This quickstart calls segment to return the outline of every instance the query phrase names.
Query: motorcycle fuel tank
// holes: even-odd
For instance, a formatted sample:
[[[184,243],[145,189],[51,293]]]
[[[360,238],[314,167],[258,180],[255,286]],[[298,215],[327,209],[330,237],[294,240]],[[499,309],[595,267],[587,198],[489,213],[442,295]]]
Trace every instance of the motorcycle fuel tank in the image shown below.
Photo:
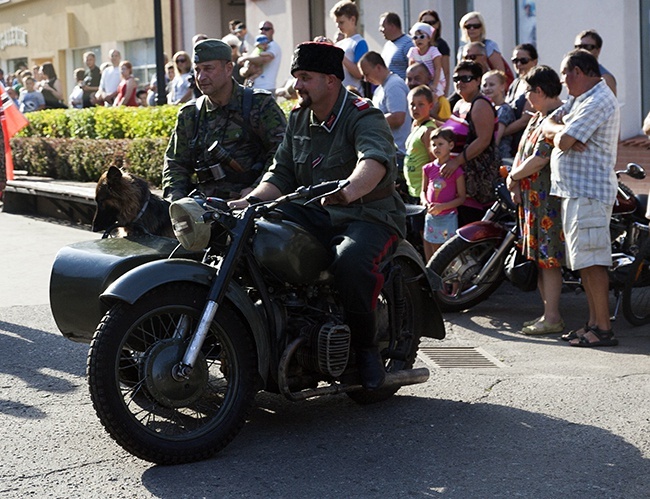
[[[259,264],[283,281],[294,285],[307,284],[318,280],[322,272],[328,268],[331,262],[331,256],[324,246],[312,235],[296,224],[286,221],[271,221],[262,218],[256,225],[256,231],[253,242],[253,253]]]

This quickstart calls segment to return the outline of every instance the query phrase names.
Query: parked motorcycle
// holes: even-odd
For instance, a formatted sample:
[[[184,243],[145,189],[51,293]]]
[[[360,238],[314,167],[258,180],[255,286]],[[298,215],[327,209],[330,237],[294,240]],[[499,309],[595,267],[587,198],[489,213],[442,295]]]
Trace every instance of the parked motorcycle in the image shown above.
[[[499,180],[496,185],[497,200],[488,210],[482,220],[459,228],[454,236],[444,243],[426,265],[442,278],[443,286],[433,294],[442,312],[456,312],[468,309],[487,299],[501,284],[506,277],[504,267],[506,258],[519,239],[517,221],[517,206],[513,203],[504,181]],[[610,282],[619,284],[616,289],[622,289],[622,278],[634,255],[638,251],[639,223],[645,221],[644,215],[647,205],[647,195],[637,195],[619,180],[617,195],[610,224],[613,264],[610,270]],[[617,178],[624,174],[636,179],[645,179],[645,172],[639,164],[629,163],[625,170],[616,171]],[[575,286],[580,284],[579,277],[569,272],[565,272],[565,282]],[[618,292],[614,316],[618,313],[622,294]]]
[[[442,339],[446,335],[440,311],[433,301],[433,292],[440,284],[440,278],[430,271],[411,244],[401,240],[394,254],[380,265],[385,281],[377,307],[380,348],[387,372],[385,384],[378,390],[364,390],[360,383],[350,331],[328,269],[332,257],[316,238],[287,219],[276,208],[295,199],[316,200],[343,188],[345,180],[300,189],[276,200],[252,205],[241,211],[233,212],[223,200],[212,198],[186,198],[173,203],[170,209],[175,232],[183,248],[177,248],[173,240],[150,236],[121,239],[105,239],[66,247],[58,254],[52,271],[51,300],[54,317],[63,334],[72,340],[90,342],[87,372],[93,406],[106,430],[125,450],[145,460],[167,465],[206,459],[227,445],[243,427],[259,389],[282,394],[289,400],[298,401],[317,396],[345,393],[358,403],[367,404],[385,400],[405,385],[425,382],[430,374],[426,368],[413,368],[422,335]]]

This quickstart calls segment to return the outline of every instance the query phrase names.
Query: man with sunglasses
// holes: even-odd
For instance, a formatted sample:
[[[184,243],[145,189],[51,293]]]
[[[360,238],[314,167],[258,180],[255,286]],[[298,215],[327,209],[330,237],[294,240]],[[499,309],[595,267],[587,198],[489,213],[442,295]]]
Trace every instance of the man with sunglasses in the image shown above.
[[[490,71],[485,44],[481,42],[469,42],[462,47],[463,53],[463,60],[470,60],[479,64],[482,68],[484,73]]]
[[[602,38],[595,30],[591,29],[580,32],[575,39],[574,49],[581,49],[586,50],[589,52],[598,60],[602,48],[603,42]],[[617,94],[617,85],[616,80],[612,73],[607,70],[603,65],[599,63],[600,74],[615,95]]]
[[[267,37],[269,42],[266,50],[258,55],[251,51],[241,56],[238,60],[238,64],[243,65],[247,60],[251,64],[258,65],[262,65],[263,69],[262,73],[256,77],[253,84],[253,88],[267,90],[274,94],[275,93],[277,76],[280,67],[281,59],[281,49],[278,43],[273,39],[274,33],[274,29],[273,24],[269,21],[262,21],[259,27],[259,35],[263,35]]]

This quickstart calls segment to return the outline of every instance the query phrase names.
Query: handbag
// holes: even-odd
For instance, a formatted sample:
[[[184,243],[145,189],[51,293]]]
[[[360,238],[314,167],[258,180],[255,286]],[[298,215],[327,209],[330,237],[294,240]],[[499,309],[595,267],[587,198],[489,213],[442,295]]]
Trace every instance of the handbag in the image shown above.
[[[464,168],[467,195],[480,203],[485,204],[490,203],[496,200],[495,187],[495,182],[499,177],[499,171],[501,164],[501,156],[493,135],[491,141],[488,147],[477,156],[466,161]],[[469,126],[469,130],[465,148],[477,138],[477,133],[471,118],[472,109],[477,99],[486,99],[480,95],[474,99],[469,112],[467,113],[466,120]],[[490,102],[494,112],[496,117],[496,111]]]
[[[535,261],[527,259],[518,247],[514,245],[506,257],[504,267],[504,272],[507,278],[518,288],[523,291],[534,291],[537,287],[538,267]]]

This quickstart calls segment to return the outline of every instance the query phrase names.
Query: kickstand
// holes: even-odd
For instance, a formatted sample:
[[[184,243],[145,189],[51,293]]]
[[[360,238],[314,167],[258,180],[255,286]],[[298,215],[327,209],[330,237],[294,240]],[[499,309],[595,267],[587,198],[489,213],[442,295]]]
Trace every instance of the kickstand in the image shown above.
[[[617,316],[622,300],[623,293],[619,290],[615,290],[614,294],[616,299],[616,301],[614,311],[611,317],[610,316],[610,321],[616,321]]]

